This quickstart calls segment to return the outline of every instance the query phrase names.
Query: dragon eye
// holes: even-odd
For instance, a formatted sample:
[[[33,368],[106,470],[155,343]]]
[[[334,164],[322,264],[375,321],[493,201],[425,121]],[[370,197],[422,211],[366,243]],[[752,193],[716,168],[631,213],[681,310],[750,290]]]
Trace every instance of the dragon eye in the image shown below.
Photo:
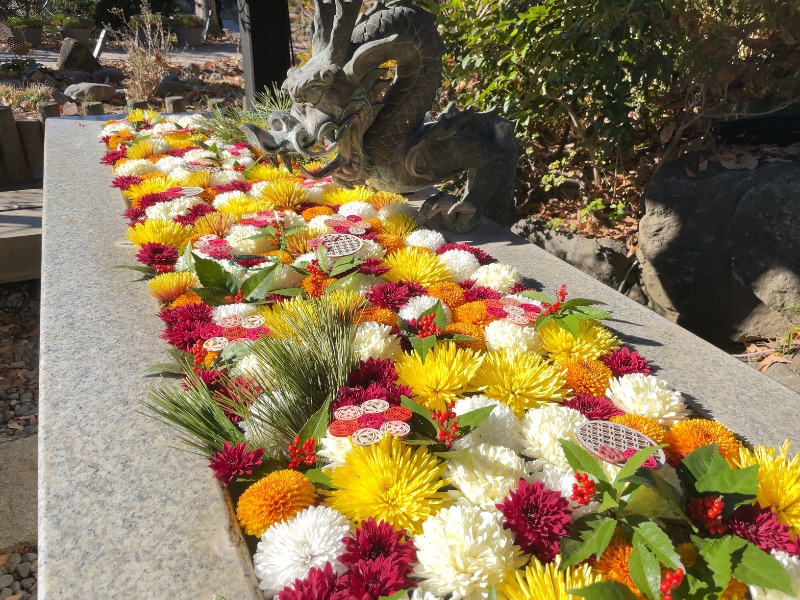
[[[301,101],[307,103],[314,104],[318,103],[321,99],[323,94],[321,88],[314,86],[316,87],[311,87],[304,90],[301,95]]]

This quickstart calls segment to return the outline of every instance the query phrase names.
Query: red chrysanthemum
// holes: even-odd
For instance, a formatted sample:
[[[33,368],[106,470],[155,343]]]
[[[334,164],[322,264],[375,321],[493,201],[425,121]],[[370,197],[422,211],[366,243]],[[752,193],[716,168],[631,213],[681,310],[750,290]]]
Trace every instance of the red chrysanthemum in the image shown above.
[[[174,218],[173,221],[186,226],[192,226],[199,219],[204,216],[215,212],[215,209],[211,206],[204,203],[198,203],[191,207],[186,215],[181,215]]]
[[[208,369],[196,369],[194,372],[203,384],[204,384],[209,388],[215,388],[227,374],[226,370]],[[184,385],[188,387],[190,381],[186,379]]]
[[[239,266],[247,268],[250,268],[258,266],[269,260],[265,257],[254,257],[252,258],[237,258],[234,262]]]
[[[391,269],[383,265],[383,263],[380,259],[368,258],[362,264],[358,266],[358,270],[361,274],[379,276],[389,271]],[[367,236],[361,236],[365,238]]]
[[[360,561],[369,561],[380,557],[389,558],[397,562],[402,571],[401,575],[408,575],[412,569],[411,563],[416,562],[416,550],[412,540],[403,541],[406,535],[406,530],[395,531],[391,525],[384,521],[376,521],[373,517],[369,517],[356,529],[354,537],[344,537],[345,552],[339,557],[339,561],[349,568],[353,568]]]
[[[136,176],[130,175],[116,176],[112,181],[112,187],[117,188],[122,190],[126,190],[135,185],[141,183],[143,180],[143,178]]]
[[[509,529],[515,533],[515,542],[524,552],[534,554],[542,563],[554,560],[560,549],[560,541],[567,533],[571,512],[568,506],[568,501],[557,492],[546,488],[539,480],[530,485],[521,478],[518,488],[510,493],[497,507],[505,517],[504,528]]]
[[[497,261],[484,251],[476,247],[467,244],[459,243],[449,243],[440,247],[436,252],[440,255],[450,250],[462,250],[470,253],[478,260],[481,265],[484,265],[496,262]]]
[[[754,544],[766,552],[773,550],[791,551],[792,538],[788,526],[778,520],[777,516],[770,507],[761,508],[757,505],[744,505],[739,507],[732,513],[727,522],[729,532]]]
[[[392,384],[388,385],[384,385],[377,383],[373,383],[365,388],[365,396],[369,399],[375,398],[387,401],[392,406],[400,406],[403,394],[409,398],[412,394],[411,389],[407,386],[399,386]]]
[[[190,151],[198,149],[200,146],[191,145],[180,148],[175,149],[171,149],[166,152],[167,155],[179,158],[181,158]]]
[[[588,420],[601,420],[608,421],[611,417],[626,414],[618,408],[607,397],[598,397],[585,393],[577,393],[574,398],[564,403],[565,406],[576,410],[585,416]]]
[[[369,358],[367,361],[361,360],[348,377],[348,386],[359,386],[365,388],[373,383],[379,383],[385,385],[393,384],[397,379],[397,373],[393,361],[389,359],[377,358]]]
[[[499,300],[502,296],[499,292],[483,286],[473,286],[468,289],[465,289],[464,297],[465,303],[481,300],[487,300],[491,299],[495,300]]]
[[[123,145],[119,145],[117,150],[110,151],[104,154],[100,161],[101,164],[106,165],[110,165],[112,166],[119,160],[127,157],[127,146]]]
[[[257,448],[248,452],[246,443],[239,443],[234,446],[227,441],[224,442],[223,450],[216,452],[212,457],[208,457],[209,465],[215,472],[214,477],[220,479],[224,487],[227,486],[236,478],[243,475],[251,474],[253,469],[262,463],[261,458],[264,452],[264,448]]]
[[[353,565],[350,571],[341,576],[338,583],[338,591],[331,596],[330,600],[375,600],[412,587],[416,587],[416,583],[408,577],[401,574],[401,570],[397,562],[387,557],[379,557],[373,560],[362,560]]]
[[[212,313],[211,308],[203,303],[196,303],[163,310],[159,313],[159,317],[166,323],[167,327],[160,337],[171,344],[185,351],[190,351],[197,341],[203,339],[201,335],[206,326],[212,322]]]
[[[142,245],[135,258],[141,263],[150,267],[155,267],[158,265],[174,265],[179,257],[177,249],[168,245],[156,242],[149,242]]]
[[[324,568],[313,567],[305,578],[296,580],[291,586],[287,586],[276,595],[277,600],[329,600],[337,589],[339,578],[332,569],[331,563],[326,563]]]
[[[213,188],[215,192],[220,193],[230,192],[233,191],[248,192],[252,189],[252,184],[242,180],[234,180],[229,183],[217,186]]]
[[[337,398],[331,405],[331,410],[334,411],[343,406],[359,405],[368,399],[363,388],[359,387],[354,387],[340,386]]]
[[[422,286],[416,283],[408,281],[400,281],[396,282],[389,282],[372,286],[365,297],[374,305],[379,307],[396,311],[406,304],[411,298],[426,294],[426,289]]]
[[[512,294],[519,294],[525,291],[535,290],[536,288],[525,285],[522,283],[515,283],[512,287],[509,293]]]
[[[617,377],[627,374],[640,373],[646,375],[650,375],[650,368],[647,361],[636,351],[631,352],[629,348],[623,346],[616,349],[607,356],[599,358],[612,372]]]
[[[138,223],[143,223],[146,219],[146,214],[145,209],[141,208],[130,208],[123,211],[123,215],[128,221],[129,227],[134,227]]]
[[[170,325],[188,321],[201,321],[207,323],[212,321],[212,308],[204,303],[196,303],[194,304],[181,306],[160,311],[159,316],[164,322]]]

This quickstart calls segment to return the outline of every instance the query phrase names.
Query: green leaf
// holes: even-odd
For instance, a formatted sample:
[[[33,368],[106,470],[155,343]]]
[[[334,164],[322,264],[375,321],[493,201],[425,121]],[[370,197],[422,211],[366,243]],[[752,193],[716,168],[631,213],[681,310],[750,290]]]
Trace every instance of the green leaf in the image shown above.
[[[615,509],[619,509],[619,504],[615,498],[607,492],[602,493],[602,500],[600,505],[597,510],[597,512],[602,513],[608,510]]]
[[[325,289],[325,293],[326,295],[331,293],[351,280],[354,276],[358,274],[357,272],[353,272],[342,277],[338,279],[326,288]]]
[[[321,469],[310,469],[304,473],[305,477],[311,481],[311,482],[328,488],[332,487],[331,481],[331,477],[327,474]]]
[[[420,318],[430,315],[434,315],[434,322],[437,327],[442,330],[446,327],[447,323],[446,316],[440,301],[437,301],[432,307],[422,312],[419,317]]]
[[[306,423],[301,430],[298,435],[304,440],[311,438],[316,439],[318,443],[326,435],[329,422],[329,418],[330,398],[322,406]]]
[[[695,481],[701,478],[707,473],[714,471],[724,471],[729,468],[727,463],[719,452],[716,443],[710,445],[701,447],[691,452],[688,456],[684,458],[679,467],[679,473],[682,471],[687,472],[692,475]]]
[[[593,305],[604,305],[605,303],[601,301],[589,299],[581,298],[575,298],[568,300],[561,304],[562,310],[567,309],[572,309],[580,307],[587,307]]]
[[[534,327],[536,330],[540,329],[549,323],[554,320],[553,315],[542,315],[537,318],[534,323]]]
[[[498,600],[498,596],[495,587],[492,585],[490,585],[487,594],[487,600]]]
[[[552,304],[553,300],[548,296],[544,293],[531,290],[522,291],[521,295],[546,304]]]
[[[758,465],[734,469],[727,466],[725,470],[711,471],[698,478],[695,485],[696,490],[701,493],[717,492],[726,496],[725,501],[726,505],[731,501],[730,495],[744,496],[743,500],[736,499],[739,504],[754,499],[758,489]]]
[[[193,257],[196,273],[201,284],[206,288],[223,288],[235,293],[235,290],[230,288],[231,276],[223,268],[220,264],[213,260],[200,257],[199,255],[193,253]]]
[[[300,296],[305,292],[300,288],[284,288],[280,289],[270,290],[270,295],[278,295],[290,297]]]
[[[250,301],[263,299],[268,293],[275,275],[278,263],[274,263],[260,270],[246,279],[242,284],[240,289],[245,299]]]
[[[732,562],[734,552],[742,549],[747,543],[743,539],[733,536],[727,535],[719,538],[708,540],[704,547],[700,548],[699,558],[702,558],[706,565],[711,570],[711,577],[714,589],[724,590],[727,586],[732,576]],[[692,536],[692,540],[696,539],[696,536]]]
[[[419,404],[404,396],[401,399],[401,406],[408,408],[415,414],[412,418],[412,429],[432,439],[437,439],[438,431],[437,423],[432,420],[430,416],[430,412]]]
[[[567,593],[576,596],[586,598],[589,600],[636,600],[637,596],[628,587],[621,583],[614,581],[606,581],[591,584],[583,588],[567,590]]]
[[[470,411],[458,416],[458,425],[461,430],[467,427],[474,429],[483,424],[493,411],[495,407],[491,406],[483,407]]]
[[[646,461],[650,457],[658,451],[660,447],[652,446],[638,450],[623,466],[618,473],[613,483],[614,488],[619,494],[627,485],[626,478],[634,474]]]
[[[226,296],[230,295],[228,291],[217,288],[193,288],[193,292],[197,294],[204,302],[210,306],[217,306],[227,304]]]
[[[579,540],[569,539],[562,542],[562,561],[559,568],[564,569],[582,562],[593,555],[599,558],[610,542],[618,522],[614,518],[604,517],[598,521],[594,521],[592,528],[582,531]]]
[[[734,568],[733,577],[747,584],[770,589],[776,589],[790,596],[794,595],[791,582],[785,569],[776,559],[753,544],[748,542],[741,557],[739,564]]]
[[[659,561],[656,557],[645,545],[642,541],[634,537],[633,544],[633,550],[630,555],[629,560],[629,568],[631,577],[637,588],[650,600],[657,600],[660,596],[660,590],[661,578]]]
[[[433,452],[431,453],[440,458],[447,459],[454,459],[458,460],[466,458],[470,453],[470,448],[462,448],[462,449],[437,452]]]
[[[572,315],[567,315],[565,316],[555,317],[554,319],[557,324],[558,325],[567,331],[577,340],[580,328],[580,320],[576,317]]]
[[[628,481],[636,482],[646,486],[657,492],[661,498],[665,500],[671,509],[690,526],[696,532],[696,527],[693,522],[685,513],[683,508],[684,504],[683,498],[678,490],[652,469],[641,469],[634,475],[627,478]]]
[[[639,539],[656,557],[659,561],[671,569],[675,569],[682,566],[681,560],[674,547],[668,535],[655,523],[651,521],[646,521],[634,527],[634,540]]]
[[[161,363],[147,367],[144,372],[146,376],[181,376],[185,375],[185,371],[182,365],[174,363]]]
[[[610,319],[610,314],[605,311],[593,307],[587,306],[577,307],[575,310],[575,316],[579,318],[583,315],[588,318],[597,320]]]
[[[154,276],[158,273],[154,268],[140,265],[117,265],[112,267],[116,269],[126,269],[141,272],[148,275]]]
[[[364,261],[353,256],[347,256],[338,259],[334,264],[330,274],[331,277],[335,277],[360,266]]]
[[[560,439],[559,442],[572,469],[576,472],[585,472],[592,476],[600,482],[608,483],[607,476],[594,457],[589,454],[586,450],[574,442],[564,439]]]
[[[283,236],[284,238],[304,231],[308,228],[305,225],[301,226],[290,227],[283,232]]]
[[[319,264],[320,269],[327,273],[329,266],[329,257],[327,249],[321,242],[315,253],[317,257]]]
[[[423,338],[417,336],[409,337],[409,341],[414,349],[420,357],[422,363],[424,364],[427,354],[434,346],[437,340],[436,335],[430,335]]]

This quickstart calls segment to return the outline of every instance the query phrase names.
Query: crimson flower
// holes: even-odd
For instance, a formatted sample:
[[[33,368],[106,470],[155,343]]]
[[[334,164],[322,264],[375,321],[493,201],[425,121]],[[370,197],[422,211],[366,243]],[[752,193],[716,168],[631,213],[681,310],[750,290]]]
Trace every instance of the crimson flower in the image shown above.
[[[352,569],[361,561],[370,561],[381,557],[388,558],[397,563],[397,567],[402,571],[401,575],[407,575],[412,571],[411,563],[416,561],[416,551],[412,540],[402,541],[406,534],[406,530],[395,531],[391,525],[384,521],[377,521],[372,517],[368,517],[356,530],[354,537],[344,537],[345,552],[338,558],[342,564]]]
[[[200,218],[211,213],[215,212],[215,209],[211,206],[204,203],[199,203],[191,207],[186,215],[181,215],[174,218],[174,221],[185,226],[192,226]]]
[[[389,359],[377,358],[369,358],[367,361],[361,360],[353,371],[348,375],[348,386],[358,386],[366,388],[373,383],[379,383],[385,385],[393,384],[397,379],[397,373],[393,361]]]
[[[473,286],[468,289],[465,289],[464,298],[466,303],[480,300],[487,300],[491,299],[498,300],[503,296],[499,292],[483,286]]]
[[[607,397],[597,397],[587,393],[577,393],[574,398],[564,403],[564,406],[574,409],[581,413],[589,420],[602,420],[607,421],[613,416],[618,416],[626,413],[618,408]]]
[[[449,243],[440,247],[436,252],[440,255],[450,250],[462,250],[470,253],[477,259],[481,265],[484,265],[496,262],[496,260],[483,250],[464,243]]]
[[[158,265],[174,265],[178,259],[178,251],[173,247],[162,243],[154,242],[149,242],[142,245],[136,256],[137,260],[141,263],[151,267]]]
[[[389,557],[378,557],[372,560],[361,560],[352,566],[351,570],[340,577],[338,584],[339,590],[330,597],[331,600],[377,600],[382,597],[416,586],[415,582],[407,576],[403,575],[398,563]]]
[[[408,302],[411,298],[426,294],[426,289],[422,286],[416,283],[408,281],[400,281],[398,282],[389,282],[372,286],[366,295],[367,299],[373,304],[381,308],[386,308],[397,311]]]
[[[125,175],[121,176],[114,177],[111,186],[122,190],[126,190],[135,185],[142,182],[143,178],[137,176],[129,175]]]
[[[220,479],[224,487],[227,486],[238,476],[252,474],[252,469],[262,463],[261,458],[264,452],[264,448],[257,448],[249,452],[247,450],[247,444],[243,442],[239,443],[234,446],[227,441],[224,442],[223,450],[216,452],[212,457],[208,457],[209,465],[215,472],[214,477]]]
[[[626,347],[619,347],[607,356],[600,359],[612,372],[614,376],[618,377],[627,374],[640,373],[646,375],[650,375],[650,367],[647,360],[642,357],[638,352],[632,351]]]
[[[727,522],[729,532],[754,544],[766,552],[773,550],[791,551],[792,539],[788,526],[778,520],[777,516],[770,507],[762,508],[756,504],[740,506],[732,513]]]
[[[332,569],[331,563],[326,563],[324,568],[312,567],[305,579],[297,579],[291,586],[287,586],[276,595],[277,600],[329,600],[337,589],[337,585],[339,578]]]

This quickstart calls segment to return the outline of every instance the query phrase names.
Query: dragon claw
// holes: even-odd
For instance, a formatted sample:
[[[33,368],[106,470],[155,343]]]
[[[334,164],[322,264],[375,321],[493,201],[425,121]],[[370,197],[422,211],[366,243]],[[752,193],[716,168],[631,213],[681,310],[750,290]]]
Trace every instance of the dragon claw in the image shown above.
[[[450,230],[460,233],[466,233],[476,225],[477,219],[477,209],[473,203],[461,201],[452,195],[445,195],[440,193],[426,200],[420,209],[420,215],[424,223],[428,223],[442,226]]]

